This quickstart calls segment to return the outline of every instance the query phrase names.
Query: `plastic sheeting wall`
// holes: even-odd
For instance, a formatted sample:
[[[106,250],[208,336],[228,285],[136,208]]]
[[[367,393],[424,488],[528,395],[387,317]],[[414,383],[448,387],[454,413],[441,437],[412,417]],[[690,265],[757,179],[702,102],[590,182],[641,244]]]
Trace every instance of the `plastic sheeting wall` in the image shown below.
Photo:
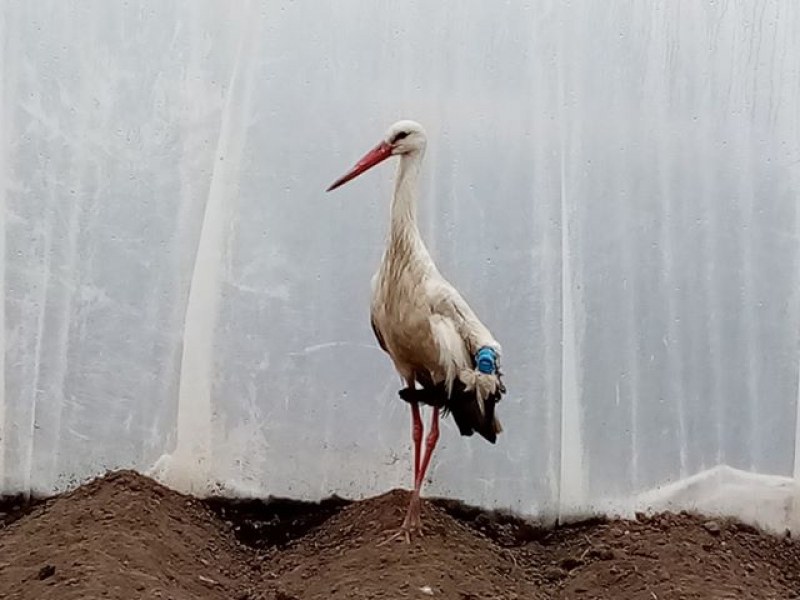
[[[282,2],[6,0],[0,10],[0,177],[4,204],[0,263],[5,326],[1,347],[5,365],[0,406],[0,479],[3,492],[60,490],[108,468],[137,467],[185,489],[316,497],[335,493],[358,497],[410,482],[409,415],[396,393],[401,383],[373,339],[368,322],[369,280],[382,251],[393,168],[386,165],[331,195],[322,191],[398,118],[419,119],[429,132],[421,226],[442,271],[456,284],[503,344],[509,394],[500,409],[506,430],[497,446],[461,437],[448,421],[427,493],[457,495],[468,501],[541,513],[595,508],[723,464],[756,473],[794,477],[797,434],[799,266],[797,193],[800,177],[800,9],[793,1],[601,2]]]

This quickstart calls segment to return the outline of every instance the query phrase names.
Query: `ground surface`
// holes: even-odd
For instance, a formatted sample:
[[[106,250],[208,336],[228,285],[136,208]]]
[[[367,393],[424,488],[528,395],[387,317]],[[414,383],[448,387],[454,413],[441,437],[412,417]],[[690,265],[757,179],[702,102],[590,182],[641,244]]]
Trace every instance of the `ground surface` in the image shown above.
[[[289,502],[202,502],[171,491],[140,475],[119,471],[67,494],[31,505],[11,500],[0,507],[0,598],[24,600],[130,598],[261,600],[432,598],[464,600],[536,599],[540,598],[637,600],[692,599],[800,598],[800,544],[791,539],[773,537],[735,523],[686,515],[662,515],[630,521],[596,522],[544,531],[508,516],[486,512],[445,501],[424,504],[425,537],[409,545],[400,541],[378,546],[402,519],[406,494],[398,490],[354,504],[335,499],[314,505]]]

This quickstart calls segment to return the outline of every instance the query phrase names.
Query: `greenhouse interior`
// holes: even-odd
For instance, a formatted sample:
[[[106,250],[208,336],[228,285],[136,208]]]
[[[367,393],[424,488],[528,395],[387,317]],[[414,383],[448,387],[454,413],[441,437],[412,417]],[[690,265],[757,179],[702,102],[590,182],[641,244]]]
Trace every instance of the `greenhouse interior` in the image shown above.
[[[364,598],[541,599],[799,598],[800,592],[800,171],[800,5],[793,0],[543,0],[400,2],[281,0],[6,0],[0,4],[0,117],[2,376],[0,395],[0,598],[26,600],[105,598],[284,600]]]

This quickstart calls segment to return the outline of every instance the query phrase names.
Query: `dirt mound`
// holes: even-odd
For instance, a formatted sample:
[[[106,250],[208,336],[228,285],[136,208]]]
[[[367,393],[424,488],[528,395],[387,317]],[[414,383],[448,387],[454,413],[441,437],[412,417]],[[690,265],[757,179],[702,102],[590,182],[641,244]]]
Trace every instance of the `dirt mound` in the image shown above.
[[[408,500],[407,492],[395,491],[348,506],[312,533],[272,556],[269,564],[275,581],[276,597],[306,599],[402,598],[507,599],[524,598],[528,599],[545,598],[527,579],[510,552],[450,516],[437,506],[426,503],[423,510],[424,537],[409,544],[400,538],[382,545],[402,522]]]
[[[16,500],[4,508],[0,501],[0,598],[17,600],[170,598],[174,599],[279,600],[412,598],[453,600],[562,599],[662,600],[669,599],[800,599],[800,544],[791,539],[770,536],[730,520],[710,520],[699,516],[665,514],[633,521],[602,520],[554,529],[543,529],[509,515],[473,508],[448,499],[423,503],[424,537],[409,545],[399,540],[379,546],[402,521],[408,494],[399,490],[356,503],[334,498],[318,504],[282,500],[254,501],[198,500],[173,492],[136,473],[118,471],[71,492],[39,503],[29,504]]]
[[[113,598],[236,599],[245,571],[245,561],[236,541],[221,521],[200,502],[167,489],[133,472],[118,472],[36,506],[0,533],[0,598],[26,600]]]
[[[786,600],[800,598],[800,544],[791,539],[774,537],[732,520],[720,520],[682,513],[678,515],[666,513],[650,517],[641,516],[635,521],[616,520],[579,525],[553,530],[542,539],[530,542],[515,549],[516,558],[530,579],[555,598],[638,600],[694,599],[763,599]]]

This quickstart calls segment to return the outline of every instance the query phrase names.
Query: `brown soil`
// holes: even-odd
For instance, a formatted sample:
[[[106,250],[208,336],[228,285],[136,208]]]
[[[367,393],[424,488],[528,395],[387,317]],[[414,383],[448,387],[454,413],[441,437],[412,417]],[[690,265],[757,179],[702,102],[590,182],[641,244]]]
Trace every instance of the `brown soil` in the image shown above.
[[[197,598],[222,599],[235,598],[248,573],[247,558],[228,529],[212,511],[196,500],[173,492],[144,477],[128,472],[119,472],[95,481],[72,492],[41,503],[0,532],[0,598],[29,600],[111,598]]]
[[[487,512],[444,499],[424,503],[425,536],[409,545],[400,540],[380,546],[402,519],[407,494],[399,490],[353,504],[335,497],[318,505],[282,500],[257,501],[197,500],[169,490],[138,474],[118,471],[69,493],[31,504],[12,499],[0,506],[0,598],[28,600],[118,598],[265,600],[430,598],[472,600],[539,598],[640,600],[695,599],[800,598],[800,544],[791,539],[771,536],[730,520],[709,520],[698,516],[665,514],[629,521],[597,521],[546,530],[506,514]]]

